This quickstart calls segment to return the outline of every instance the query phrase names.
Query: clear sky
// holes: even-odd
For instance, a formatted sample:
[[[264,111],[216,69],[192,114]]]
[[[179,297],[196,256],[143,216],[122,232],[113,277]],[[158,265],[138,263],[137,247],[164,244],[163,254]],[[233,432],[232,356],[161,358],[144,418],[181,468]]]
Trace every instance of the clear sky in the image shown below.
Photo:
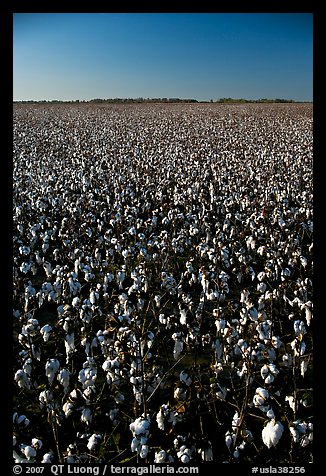
[[[266,98],[280,98],[301,101],[313,101],[313,15],[308,13],[15,13],[13,21],[13,100],[87,100],[97,98],[174,98],[191,98],[199,100],[214,100],[225,97],[253,99]]]

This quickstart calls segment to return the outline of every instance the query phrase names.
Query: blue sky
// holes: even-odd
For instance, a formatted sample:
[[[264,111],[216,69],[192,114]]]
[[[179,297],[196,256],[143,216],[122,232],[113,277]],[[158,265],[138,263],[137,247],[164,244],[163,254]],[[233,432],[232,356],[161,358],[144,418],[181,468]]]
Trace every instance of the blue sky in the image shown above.
[[[228,97],[253,99],[264,98],[283,98],[301,101],[312,101],[313,95],[313,15],[307,13],[38,13],[16,13],[13,20],[13,100],[87,100],[95,98],[179,97],[206,100]]]

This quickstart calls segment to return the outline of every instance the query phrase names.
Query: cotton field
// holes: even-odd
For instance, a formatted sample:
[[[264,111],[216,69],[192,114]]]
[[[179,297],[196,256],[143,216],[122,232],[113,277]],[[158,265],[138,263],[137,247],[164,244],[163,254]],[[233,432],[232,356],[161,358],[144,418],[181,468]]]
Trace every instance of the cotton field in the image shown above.
[[[313,115],[312,104],[14,104],[13,199],[13,342],[14,350],[13,387],[13,460],[19,463],[205,463],[310,463],[313,458],[313,342],[312,338],[313,318]]]

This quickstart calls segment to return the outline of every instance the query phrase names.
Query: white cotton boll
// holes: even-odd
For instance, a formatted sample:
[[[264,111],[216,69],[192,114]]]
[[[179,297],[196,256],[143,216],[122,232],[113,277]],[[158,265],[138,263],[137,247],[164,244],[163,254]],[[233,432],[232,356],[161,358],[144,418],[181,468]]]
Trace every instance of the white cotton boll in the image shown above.
[[[270,373],[271,374],[268,374],[264,381],[267,384],[271,384],[274,380],[274,376]]]
[[[295,320],[294,323],[294,331],[296,336],[305,335],[307,332],[304,322],[300,320]]]
[[[300,372],[302,377],[304,377],[306,370],[307,372],[308,366],[308,361],[306,359],[302,359],[300,363]]]
[[[261,282],[257,284],[257,291],[261,293],[265,293],[265,292],[267,288],[267,287],[266,283],[262,282]]]
[[[183,342],[180,340],[175,340],[173,352],[174,359],[177,360],[180,356],[183,350]]]
[[[130,424],[129,427],[133,434],[133,436],[136,436],[143,435],[147,436],[149,432],[150,423],[149,419],[141,417],[138,417],[135,421]]]
[[[27,358],[24,363],[23,366],[23,371],[30,377],[32,370],[32,360],[31,358]]]
[[[271,343],[274,348],[280,348],[282,346],[282,342],[278,336],[272,336]]]
[[[28,460],[32,460],[30,459],[35,458],[37,453],[35,449],[31,446],[30,446],[27,445],[22,448],[23,455],[24,454]]]
[[[233,444],[234,444],[235,438],[235,434],[234,434],[229,431],[227,431],[225,435],[225,442],[228,449],[230,449]]]
[[[159,295],[155,295],[154,297],[155,303],[157,308],[160,308],[161,298],[161,296]]]
[[[90,408],[84,407],[82,411],[81,417],[81,421],[87,425],[90,425],[91,422],[93,417],[92,418],[92,413]]]
[[[161,409],[157,414],[156,419],[158,426],[159,429],[164,430],[164,414],[161,407]]]
[[[136,437],[135,436],[132,440],[131,445],[131,451],[134,452],[138,451],[138,449],[140,446],[140,442],[138,438]]]
[[[217,319],[215,320],[215,324],[217,331],[217,332],[222,331],[224,329],[225,329],[226,324],[226,320],[224,319]]]
[[[22,426],[26,427],[30,424],[30,420],[25,417],[27,416],[23,415],[20,415],[17,419],[17,424],[20,425],[24,425]]]
[[[72,306],[75,308],[79,308],[81,302],[80,298],[76,297],[74,297],[72,301]]]
[[[266,405],[266,401],[268,400],[269,396],[269,394],[267,390],[261,387],[258,387],[253,398],[253,402],[255,406],[260,408],[263,409],[260,407]]]
[[[50,452],[46,453],[43,456],[41,463],[51,463],[53,458],[53,454]]]
[[[101,437],[101,435],[96,434],[92,434],[90,438],[88,439],[87,448],[91,451],[95,450],[96,447]]]
[[[17,453],[15,450],[13,450],[13,454],[14,462],[20,464],[22,463],[26,463],[31,462],[27,459],[26,459],[19,455]]]
[[[270,409],[266,412],[266,416],[271,419],[275,419],[275,414],[273,410],[274,409]]]
[[[238,412],[235,412],[235,413],[232,420],[232,429],[235,431],[241,424],[241,420],[239,416]]]
[[[282,357],[282,362],[285,367],[292,367],[292,355],[290,354],[284,354]]]
[[[65,414],[65,417],[68,418],[73,412],[74,404],[71,402],[66,402],[63,406],[62,408]]]
[[[57,378],[59,382],[64,388],[65,393],[68,391],[70,374],[69,370],[64,368],[58,373]]]
[[[52,382],[53,383],[55,375],[58,372],[60,365],[59,361],[57,359],[53,358],[54,359],[48,359],[45,365],[45,372],[51,386]]]
[[[297,443],[299,442],[300,438],[300,434],[299,432],[295,427],[291,426],[290,425],[289,429],[294,442]]]
[[[52,327],[48,324],[45,324],[40,330],[40,332],[42,335],[44,342],[46,342],[48,341],[50,336],[50,332],[52,331]]]
[[[25,389],[30,389],[31,385],[30,380],[27,374],[24,370],[20,369],[17,371],[16,372],[14,378],[20,388]]]
[[[145,459],[147,457],[149,448],[148,449],[148,445],[141,445],[141,448],[139,454],[140,458]]]
[[[154,464],[155,463],[164,463],[166,458],[166,452],[163,450],[159,450],[161,451],[155,452]]]
[[[269,449],[273,446],[277,445],[282,435],[284,428],[281,422],[276,422],[275,419],[271,419],[265,426],[262,431],[262,436],[263,442]]]
[[[296,337],[290,344],[292,349],[294,350],[294,355],[297,356],[301,356],[305,353],[306,347],[306,345],[304,341],[302,340],[301,342],[300,338]]]
[[[184,453],[180,456],[182,457],[180,458],[182,463],[188,463],[190,460],[189,454],[188,453]]]
[[[285,399],[286,403],[287,401],[289,405],[293,412],[295,412],[296,407],[295,402],[295,398],[292,396],[286,396]]]
[[[42,440],[41,440],[37,438],[33,438],[31,442],[32,443],[32,447],[34,447],[36,449],[42,449],[40,448],[44,445],[43,444]]]
[[[186,310],[182,309],[180,309],[180,324],[182,325],[186,325],[187,316],[186,315]]]
[[[174,399],[178,401],[181,401],[186,399],[186,390],[180,387],[176,387],[174,390]]]

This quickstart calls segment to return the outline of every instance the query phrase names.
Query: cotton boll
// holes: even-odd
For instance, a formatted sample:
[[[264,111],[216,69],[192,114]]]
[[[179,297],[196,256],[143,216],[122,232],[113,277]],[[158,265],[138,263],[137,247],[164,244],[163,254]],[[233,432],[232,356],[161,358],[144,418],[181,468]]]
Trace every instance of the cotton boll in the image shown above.
[[[62,408],[64,412],[66,418],[67,418],[73,413],[74,405],[72,402],[65,402]]]
[[[140,442],[138,438],[136,437],[135,436],[132,440],[131,445],[131,451],[134,452],[138,451],[138,449],[140,446]]]
[[[20,369],[15,373],[15,374],[14,378],[20,388],[25,389],[30,389],[31,387],[31,383],[27,373],[24,370]]]
[[[49,452],[47,454],[46,452],[43,456],[41,463],[51,463],[53,458],[53,453]]]
[[[294,397],[290,395],[285,397],[285,401],[288,402],[289,405],[293,412],[295,412],[296,407],[295,403],[295,399]]]
[[[58,372],[60,365],[59,361],[57,359],[53,358],[54,359],[48,359],[45,366],[45,372],[51,386],[52,382],[53,383],[55,375]]]
[[[90,408],[84,407],[82,411],[81,417],[81,421],[87,425],[91,425],[89,424],[91,423],[93,418],[92,413]]]
[[[57,378],[59,382],[64,388],[64,392],[67,393],[69,385],[69,382],[70,374],[69,370],[64,368],[58,373]]]
[[[164,463],[166,458],[166,451],[162,450],[159,451],[155,453],[154,463]]]
[[[230,449],[233,444],[234,444],[235,438],[235,434],[230,432],[231,431],[227,431],[225,435],[225,442],[228,449]]]
[[[159,429],[164,430],[164,414],[162,408],[161,408],[159,412],[157,414],[156,419],[158,426]]]
[[[182,454],[181,458],[181,462],[184,463],[188,463],[190,460],[190,458],[188,454],[187,453],[183,453],[185,454]]]
[[[24,455],[25,455],[28,460],[30,460],[36,457],[37,452],[36,451],[34,447],[26,445],[22,445],[22,451]]]
[[[44,342],[46,342],[48,341],[50,336],[50,332],[52,331],[52,327],[48,324],[45,324],[40,330],[40,332],[42,335]]]
[[[34,447],[36,449],[40,449],[43,445],[43,444],[42,440],[41,440],[37,438],[33,438],[31,444],[32,442],[32,447]]]
[[[276,422],[275,419],[271,419],[265,426],[262,431],[262,438],[264,443],[269,449],[273,446],[277,445],[282,435],[284,428],[281,422]]]
[[[145,459],[147,457],[148,453],[149,450],[148,445],[141,445],[141,448],[139,454],[140,458]]]
[[[266,412],[266,416],[271,419],[275,419],[275,414],[273,410],[274,409],[270,409]]]
[[[240,428],[241,422],[241,420],[239,416],[238,412],[235,412],[235,413],[232,420],[232,429],[235,431],[239,426]]]
[[[87,447],[90,451],[94,451],[96,448],[98,444],[100,439],[101,439],[101,435],[97,434],[92,434],[88,441],[87,446]]]

